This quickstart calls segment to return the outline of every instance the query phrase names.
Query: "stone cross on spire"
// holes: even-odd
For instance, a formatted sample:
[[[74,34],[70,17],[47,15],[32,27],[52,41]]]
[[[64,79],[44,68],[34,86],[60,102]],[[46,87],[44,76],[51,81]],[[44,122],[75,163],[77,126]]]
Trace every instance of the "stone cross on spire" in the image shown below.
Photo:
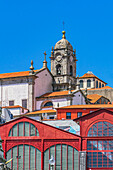
[[[44,54],[44,59],[43,64],[43,68],[47,68],[47,64],[46,57],[47,53],[46,55],[46,51],[42,54]]]
[[[47,55],[45,50],[44,55],[44,61],[46,61],[46,55]]]

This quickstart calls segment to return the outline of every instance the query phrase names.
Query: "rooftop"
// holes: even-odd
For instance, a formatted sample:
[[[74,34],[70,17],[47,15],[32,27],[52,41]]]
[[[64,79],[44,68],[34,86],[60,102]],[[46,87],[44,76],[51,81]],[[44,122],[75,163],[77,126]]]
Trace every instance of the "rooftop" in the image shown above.
[[[113,108],[113,104],[91,104],[89,105],[74,105],[68,106],[57,108],[58,109],[74,109],[81,108],[82,109],[83,108],[84,109],[97,108],[97,109],[102,108]]]
[[[101,95],[95,94],[89,94],[91,95],[87,95],[87,98],[91,100],[91,101],[89,102],[94,103],[102,97]]]
[[[100,79],[91,72],[89,70],[88,72],[83,75],[84,76],[79,77],[79,79],[90,78],[96,78],[106,84],[107,84],[107,83]]]
[[[30,76],[30,73],[29,75],[30,71],[22,71],[20,72],[16,72],[8,73],[4,73],[0,74],[0,79],[6,78],[19,77]],[[45,68],[42,68],[38,70],[34,70],[34,72],[39,72],[43,70]]]

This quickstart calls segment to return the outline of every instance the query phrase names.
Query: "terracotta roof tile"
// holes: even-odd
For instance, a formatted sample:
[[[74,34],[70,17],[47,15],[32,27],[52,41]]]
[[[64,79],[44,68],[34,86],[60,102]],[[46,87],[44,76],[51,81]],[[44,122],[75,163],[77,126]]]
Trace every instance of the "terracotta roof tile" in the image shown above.
[[[4,73],[0,74],[0,79],[5,78],[18,77],[29,76],[30,75],[29,72],[31,71],[24,71],[20,72],[16,72],[8,73]],[[45,68],[42,68],[38,70],[34,70],[34,72],[38,72],[44,69]]]
[[[74,105],[57,108],[60,109],[69,109],[67,108],[71,109],[84,108],[82,109],[95,108],[113,108],[113,104],[92,104],[88,105]]]
[[[29,110],[19,105],[16,105],[12,106],[6,106],[1,108],[7,108],[11,109],[16,108],[22,108],[27,110]]]
[[[52,110],[42,110],[31,112],[24,114],[27,115],[32,115],[36,114],[49,113],[56,113],[56,110],[50,109]]]
[[[54,92],[43,94],[45,95],[40,96],[41,98],[46,97],[50,97],[59,96],[68,95],[69,93],[69,91],[57,91],[59,92]]]
[[[109,86],[107,86],[100,88],[88,89],[86,90],[95,90],[108,89],[113,89],[113,88]]]
[[[87,98],[91,100],[91,101],[89,102],[94,103],[102,97],[101,95],[95,94],[89,94],[91,95],[87,95]]]
[[[78,78],[80,79],[89,78],[96,78],[106,84],[107,84],[107,83],[100,79],[92,73],[86,73],[82,76]]]

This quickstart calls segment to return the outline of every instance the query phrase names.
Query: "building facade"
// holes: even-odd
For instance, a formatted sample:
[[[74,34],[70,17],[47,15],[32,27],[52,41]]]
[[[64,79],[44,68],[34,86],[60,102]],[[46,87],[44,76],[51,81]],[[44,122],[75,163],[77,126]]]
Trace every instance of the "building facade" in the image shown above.
[[[80,135],[73,134],[54,127],[40,122],[26,117],[22,117],[11,121],[4,124],[0,126],[0,131],[4,153],[4,157],[8,160],[13,159],[8,165],[9,168],[17,170],[48,170],[51,168],[49,162],[52,156],[55,160],[53,165],[53,169],[60,170],[67,170],[65,169],[74,170],[92,170],[90,169],[97,170],[112,170],[113,168],[113,112],[105,109],[101,109],[83,116],[74,120],[80,127]]]

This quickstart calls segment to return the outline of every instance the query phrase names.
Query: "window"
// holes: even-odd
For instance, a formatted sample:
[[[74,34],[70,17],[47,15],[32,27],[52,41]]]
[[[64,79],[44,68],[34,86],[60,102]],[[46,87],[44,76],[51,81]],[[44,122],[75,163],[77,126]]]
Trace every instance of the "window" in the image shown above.
[[[112,124],[108,122],[102,121],[104,122],[98,122],[96,123],[89,129],[88,134],[89,137],[100,136],[98,137],[103,136],[113,136],[113,124]]]
[[[22,100],[22,107],[26,108],[27,110],[27,99],[23,99],[25,100]]]
[[[89,78],[87,81],[87,87],[91,87],[91,80]]]
[[[70,76],[73,76],[73,68],[71,64],[70,69]]]
[[[99,88],[101,88],[101,82],[99,82]]]
[[[104,87],[104,84],[102,84],[102,87]]]
[[[53,106],[53,103],[52,102],[49,102],[45,103],[43,107]]]
[[[92,140],[88,141],[87,142],[87,153],[88,151],[87,157],[88,155],[87,164],[88,168],[108,168],[113,167],[113,140],[97,140],[99,141],[94,140],[90,141]]]
[[[55,161],[55,167],[53,167],[57,170],[61,170],[59,169],[65,170],[70,169],[68,170],[73,170],[71,169],[76,170],[74,169],[78,170],[79,168],[79,164],[78,151],[76,149],[69,145],[64,144],[60,145],[62,144],[56,144],[58,145],[54,145],[47,149],[44,153],[44,170],[49,170],[49,162],[48,164],[50,157],[51,159],[51,154],[54,157]]]
[[[80,88],[83,88],[83,80],[80,80]]]
[[[6,154],[7,161],[11,159],[12,158],[13,158],[12,161],[11,160],[8,164],[8,166],[10,169],[14,169],[17,170],[15,169],[21,170],[25,169],[26,170],[30,169],[32,170],[36,169],[34,170],[41,170],[41,152],[36,148],[34,146],[28,145],[24,144],[26,145],[21,145],[15,146],[9,150]]]
[[[67,112],[66,115],[66,119],[71,119],[71,112]]]
[[[57,75],[61,75],[61,65],[59,63],[56,67],[56,73]]]
[[[10,129],[9,136],[39,136],[39,134],[38,130],[32,123],[26,122],[20,122],[16,124]]]
[[[77,112],[77,116],[78,118],[82,116],[82,112]]]
[[[96,88],[98,88],[98,81],[96,81]]]
[[[14,106],[14,100],[10,101],[9,102],[9,106]]]

